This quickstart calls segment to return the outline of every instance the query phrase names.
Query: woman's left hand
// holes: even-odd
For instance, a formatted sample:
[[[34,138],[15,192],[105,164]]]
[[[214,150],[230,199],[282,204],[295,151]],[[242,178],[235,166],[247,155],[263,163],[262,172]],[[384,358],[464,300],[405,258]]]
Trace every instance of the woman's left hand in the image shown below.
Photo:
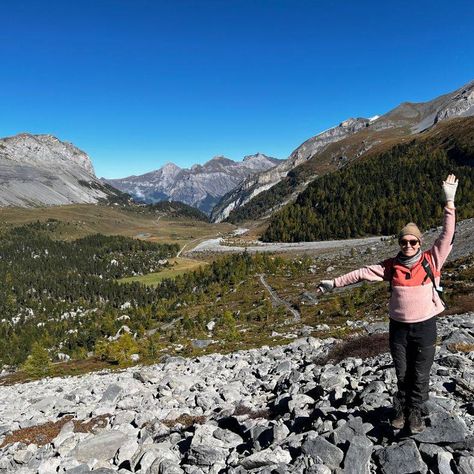
[[[458,181],[454,174],[450,174],[443,183],[443,190],[445,195],[446,201],[447,202],[449,202],[454,203],[455,196],[458,184]]]

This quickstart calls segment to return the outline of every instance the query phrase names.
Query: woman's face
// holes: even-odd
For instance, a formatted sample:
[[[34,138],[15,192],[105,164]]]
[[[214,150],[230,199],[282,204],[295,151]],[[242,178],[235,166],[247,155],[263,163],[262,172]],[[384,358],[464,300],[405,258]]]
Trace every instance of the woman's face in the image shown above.
[[[410,257],[416,254],[420,246],[420,242],[416,236],[408,234],[402,237],[399,241],[401,251],[404,256]]]

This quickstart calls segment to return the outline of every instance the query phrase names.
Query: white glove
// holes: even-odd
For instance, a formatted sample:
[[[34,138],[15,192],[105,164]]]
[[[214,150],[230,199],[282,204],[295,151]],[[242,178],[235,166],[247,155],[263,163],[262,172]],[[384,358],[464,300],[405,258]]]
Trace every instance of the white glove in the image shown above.
[[[456,192],[458,184],[458,180],[456,179],[455,175],[450,174],[443,183],[443,189],[445,196],[447,202],[450,201],[454,202]]]
[[[318,291],[322,293],[325,293],[333,290],[335,286],[334,281],[335,280],[323,280],[319,283],[318,287]]]

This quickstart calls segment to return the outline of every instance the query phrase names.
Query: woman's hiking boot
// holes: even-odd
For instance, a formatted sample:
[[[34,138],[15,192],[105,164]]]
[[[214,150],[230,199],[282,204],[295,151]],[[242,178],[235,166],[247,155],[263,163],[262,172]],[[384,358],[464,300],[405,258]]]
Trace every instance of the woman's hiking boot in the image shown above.
[[[419,407],[414,407],[409,410],[408,420],[408,424],[410,431],[412,434],[416,434],[422,432],[425,428],[425,426],[421,415],[421,411]]]
[[[394,413],[393,417],[391,421],[391,426],[395,429],[399,430],[403,428],[405,424],[405,419],[404,406],[398,397],[394,397],[393,404]]]

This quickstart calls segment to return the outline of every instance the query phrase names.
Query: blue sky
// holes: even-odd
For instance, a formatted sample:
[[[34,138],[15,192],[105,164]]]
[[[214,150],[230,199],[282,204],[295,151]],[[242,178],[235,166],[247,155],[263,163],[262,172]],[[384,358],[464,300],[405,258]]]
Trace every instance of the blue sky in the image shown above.
[[[222,154],[236,160],[258,151],[285,159],[301,142],[351,116],[371,116],[384,113],[404,101],[425,101],[457,88],[474,79],[474,1],[359,1],[213,0],[189,1],[113,0],[14,1],[0,2],[0,136],[10,136],[21,132],[50,133],[81,148],[91,156],[97,175],[114,178],[151,171],[170,161],[186,167]]]

